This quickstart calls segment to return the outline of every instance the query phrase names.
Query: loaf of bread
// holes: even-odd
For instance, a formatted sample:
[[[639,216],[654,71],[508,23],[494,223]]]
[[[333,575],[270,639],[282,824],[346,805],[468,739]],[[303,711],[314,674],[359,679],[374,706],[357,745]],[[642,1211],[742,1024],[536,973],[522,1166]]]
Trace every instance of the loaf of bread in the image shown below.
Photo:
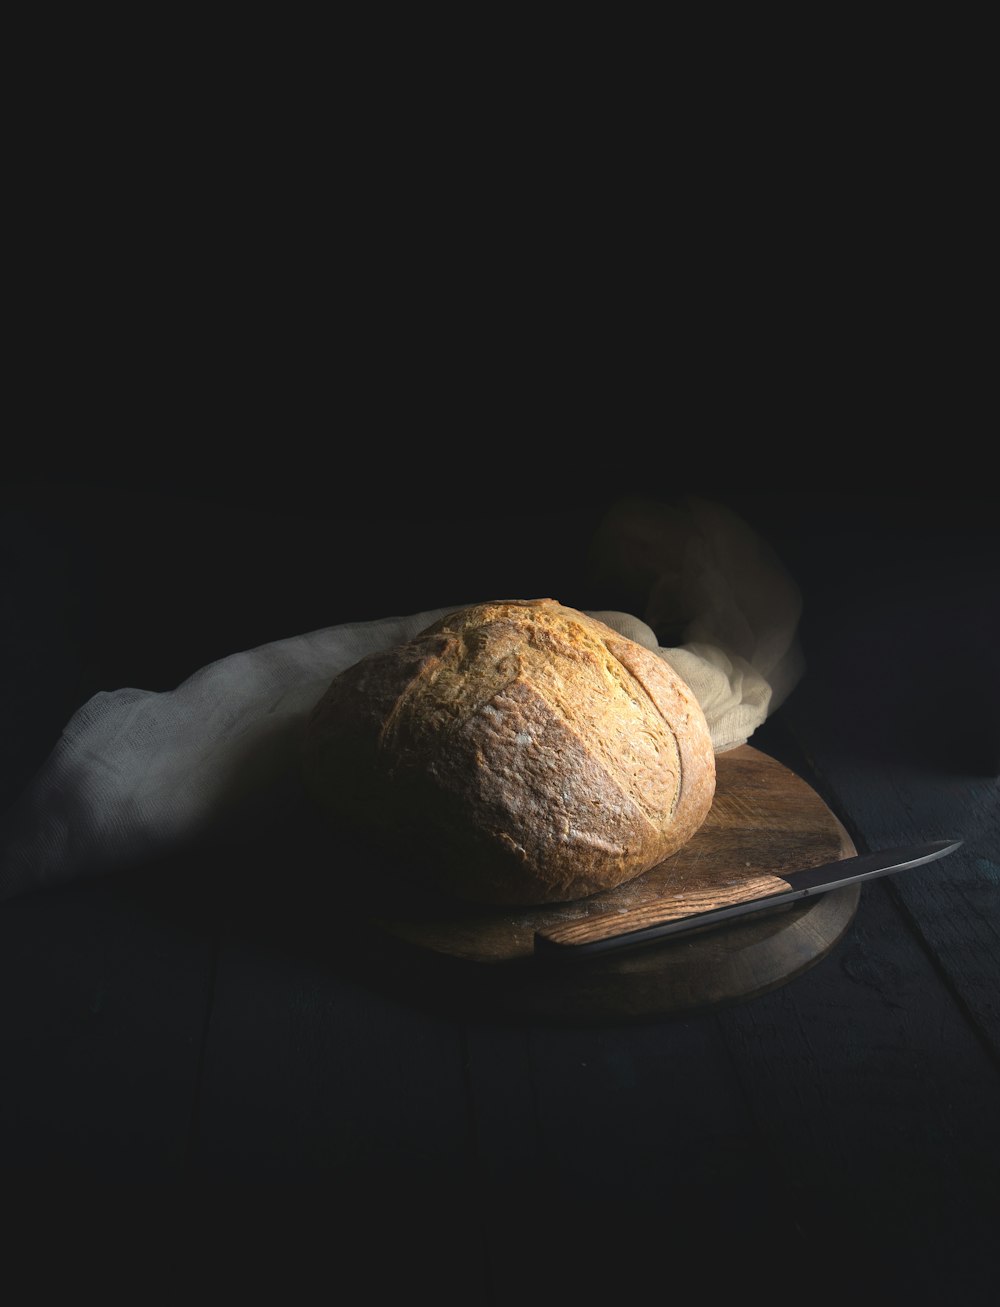
[[[619,885],[661,863],[690,839],[707,816],[715,791],[715,757],[705,717],[692,692],[663,659],[604,624],[551,599],[481,603],[446,616],[406,643],[368,656],[335,678],[307,721],[302,774],[308,794],[341,826],[374,837],[392,850],[399,865],[430,877],[437,888],[464,899],[494,904],[525,905],[576,899]]]

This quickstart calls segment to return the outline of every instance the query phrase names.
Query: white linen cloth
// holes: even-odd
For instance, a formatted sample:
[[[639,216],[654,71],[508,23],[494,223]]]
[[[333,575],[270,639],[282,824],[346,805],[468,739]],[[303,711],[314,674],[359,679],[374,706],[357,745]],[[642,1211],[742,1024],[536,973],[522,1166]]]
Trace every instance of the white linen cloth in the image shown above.
[[[54,749],[13,808],[0,821],[0,899],[65,882],[77,876],[129,868],[205,841],[245,837],[292,811],[301,798],[296,761],[301,727],[333,676],[369,653],[404,641],[459,604],[403,616],[328,627],[232,654],[197,671],[170,692],[127,688],[96,694],[71,717]],[[803,671],[797,636],[801,597],[785,569],[747,524],[720,504],[691,499],[677,510],[633,500],[616,506],[596,533],[595,548],[603,573],[648,591],[643,615],[602,611],[591,614],[661,655],[691,687],[706,714],[717,753],[743,744],[789,693]],[[681,620],[684,639],[675,645],[660,647],[653,626]]]

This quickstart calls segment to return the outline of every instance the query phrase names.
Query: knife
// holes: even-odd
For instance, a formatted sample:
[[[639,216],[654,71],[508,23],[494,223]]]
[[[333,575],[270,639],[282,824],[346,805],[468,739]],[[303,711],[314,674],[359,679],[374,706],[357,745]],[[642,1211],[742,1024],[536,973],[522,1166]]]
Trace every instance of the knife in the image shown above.
[[[677,904],[663,901],[644,905],[623,913],[602,914],[537,930],[534,939],[535,954],[547,959],[576,960],[615,950],[629,950],[672,936],[709,927],[746,915],[786,904],[861,881],[873,879],[934,861],[961,847],[962,839],[941,841],[868,853],[781,875],[789,889],[753,897],[715,909],[677,916]]]

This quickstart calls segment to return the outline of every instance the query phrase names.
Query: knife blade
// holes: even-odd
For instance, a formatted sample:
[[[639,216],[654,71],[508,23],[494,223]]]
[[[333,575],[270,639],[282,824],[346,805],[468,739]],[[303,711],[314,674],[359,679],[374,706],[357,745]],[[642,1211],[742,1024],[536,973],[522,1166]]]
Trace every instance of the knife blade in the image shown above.
[[[576,960],[615,950],[633,949],[668,937],[715,926],[741,916],[773,908],[857,882],[869,880],[939,860],[962,845],[960,838],[867,853],[781,875],[789,889],[755,896],[714,909],[678,916],[676,905],[666,901],[643,905],[625,912],[601,914],[535,931],[534,942],[535,954],[547,959]]]

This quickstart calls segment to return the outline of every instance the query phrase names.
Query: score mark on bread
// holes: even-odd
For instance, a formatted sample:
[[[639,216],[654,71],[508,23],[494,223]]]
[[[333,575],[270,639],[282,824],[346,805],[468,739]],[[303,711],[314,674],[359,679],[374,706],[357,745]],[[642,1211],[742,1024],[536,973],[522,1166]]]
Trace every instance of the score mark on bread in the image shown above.
[[[665,860],[691,838],[708,815],[715,789],[715,756],[704,714],[690,689],[659,656],[598,621],[551,599],[483,603],[455,611],[404,644],[368,656],[336,676],[306,723],[302,776],[309,795],[333,820],[385,845],[439,888],[464,899],[496,904],[525,905],[578,899],[630,880]]]

